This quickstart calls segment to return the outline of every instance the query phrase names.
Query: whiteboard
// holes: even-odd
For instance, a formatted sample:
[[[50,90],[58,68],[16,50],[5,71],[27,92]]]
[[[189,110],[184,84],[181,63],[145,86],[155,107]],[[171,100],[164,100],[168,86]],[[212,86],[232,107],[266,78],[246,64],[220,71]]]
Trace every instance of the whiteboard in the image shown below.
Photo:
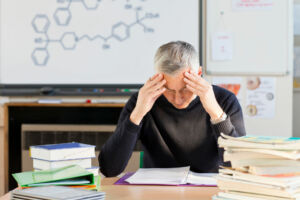
[[[154,73],[153,60],[155,52],[159,46],[170,41],[179,40],[187,41],[199,49],[199,2],[195,0],[190,1],[182,0],[174,0],[170,1],[164,0],[24,0],[1,0],[0,18],[0,84],[107,84],[142,84]]]
[[[203,48],[204,50],[203,63],[207,73],[214,75],[222,74],[243,75],[255,74],[258,75],[285,75],[289,72],[288,68],[291,56],[290,48],[293,41],[292,32],[292,0],[251,0],[247,1],[239,0],[206,0],[203,8],[206,13],[206,19],[203,21],[205,25],[204,44]],[[224,32],[230,34],[232,38],[231,46],[232,54],[232,58],[227,58],[222,60],[212,56],[212,52],[218,50],[212,46],[213,35]],[[247,8],[247,4],[253,3],[252,8]]]

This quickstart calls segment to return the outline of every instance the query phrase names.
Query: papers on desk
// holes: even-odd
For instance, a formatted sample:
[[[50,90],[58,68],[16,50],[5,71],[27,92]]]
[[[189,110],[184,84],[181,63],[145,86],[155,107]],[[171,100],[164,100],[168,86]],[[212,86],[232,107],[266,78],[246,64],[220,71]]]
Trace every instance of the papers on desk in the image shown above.
[[[12,193],[11,199],[22,200],[29,200],[27,199],[36,200],[41,200],[39,199],[48,200],[66,200],[64,199],[73,200],[85,199],[94,200],[100,200],[105,198],[105,193],[103,192],[90,191],[77,188],[71,188],[60,186],[47,186],[45,187],[35,187],[27,189],[19,190],[14,190]]]
[[[154,185],[193,185],[212,186],[216,186],[216,181],[215,176],[218,174],[212,173],[199,173],[191,172],[189,167],[181,167],[177,168],[141,168],[137,170],[134,174],[125,180],[127,183],[131,184]]]

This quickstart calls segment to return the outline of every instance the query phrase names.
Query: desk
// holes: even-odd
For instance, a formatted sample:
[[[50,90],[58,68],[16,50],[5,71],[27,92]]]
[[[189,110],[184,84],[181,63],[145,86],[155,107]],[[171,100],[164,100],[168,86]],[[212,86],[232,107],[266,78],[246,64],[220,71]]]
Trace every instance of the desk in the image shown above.
[[[211,200],[213,195],[219,191],[217,187],[190,187],[168,186],[139,186],[117,185],[112,184],[117,181],[118,178],[103,178],[101,184],[101,191],[104,191],[106,194],[106,200],[120,200],[118,199],[127,200],[147,200],[160,199],[164,200],[173,199],[191,200],[195,199],[200,200],[198,199],[205,200]],[[0,199],[1,200],[9,200],[10,194],[8,193]]]

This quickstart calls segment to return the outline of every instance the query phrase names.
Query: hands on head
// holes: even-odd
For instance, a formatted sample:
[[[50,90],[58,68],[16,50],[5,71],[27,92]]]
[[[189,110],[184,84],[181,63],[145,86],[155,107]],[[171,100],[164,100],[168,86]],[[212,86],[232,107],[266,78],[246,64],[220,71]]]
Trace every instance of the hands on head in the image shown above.
[[[211,84],[201,77],[202,72],[202,68],[200,66],[198,73],[194,72],[195,71],[189,70],[184,72],[183,80],[186,84],[186,88],[194,94],[199,96],[201,102],[204,108],[209,115],[213,119],[218,119],[222,115],[223,111],[219,105],[215,97],[213,89]],[[150,78],[139,91],[137,102],[135,107],[130,116],[130,120],[134,123],[138,125],[146,114],[150,111],[153,105],[158,98],[164,93],[166,89],[164,86],[166,84],[166,80],[164,78],[163,74],[157,73]]]
[[[161,73],[157,73],[150,78],[139,91],[137,102],[135,107],[131,114],[130,119],[132,122],[138,125],[141,121],[144,116],[150,111],[154,103],[157,99],[158,97],[162,95],[166,88],[164,86],[166,83],[166,81]]]
[[[190,70],[184,73],[185,78],[183,79],[186,84],[186,86],[188,89],[199,97],[202,104],[207,113],[210,115],[211,119],[217,119],[222,115],[223,111],[216,100],[212,85],[207,81],[201,77],[202,72],[202,68],[200,67],[199,72],[197,73],[193,72],[195,71]]]

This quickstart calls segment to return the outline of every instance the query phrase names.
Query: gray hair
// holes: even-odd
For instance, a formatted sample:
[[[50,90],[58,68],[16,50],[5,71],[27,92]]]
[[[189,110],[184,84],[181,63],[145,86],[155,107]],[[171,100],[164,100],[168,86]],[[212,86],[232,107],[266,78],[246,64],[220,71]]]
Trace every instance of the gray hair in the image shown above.
[[[170,42],[161,46],[160,46],[155,55],[154,62],[154,66],[157,72],[165,73],[169,75],[173,75],[177,73],[178,71],[187,67],[189,67],[197,72],[199,68],[199,57],[194,47],[190,44],[186,42],[180,41],[173,41],[175,42]]]

